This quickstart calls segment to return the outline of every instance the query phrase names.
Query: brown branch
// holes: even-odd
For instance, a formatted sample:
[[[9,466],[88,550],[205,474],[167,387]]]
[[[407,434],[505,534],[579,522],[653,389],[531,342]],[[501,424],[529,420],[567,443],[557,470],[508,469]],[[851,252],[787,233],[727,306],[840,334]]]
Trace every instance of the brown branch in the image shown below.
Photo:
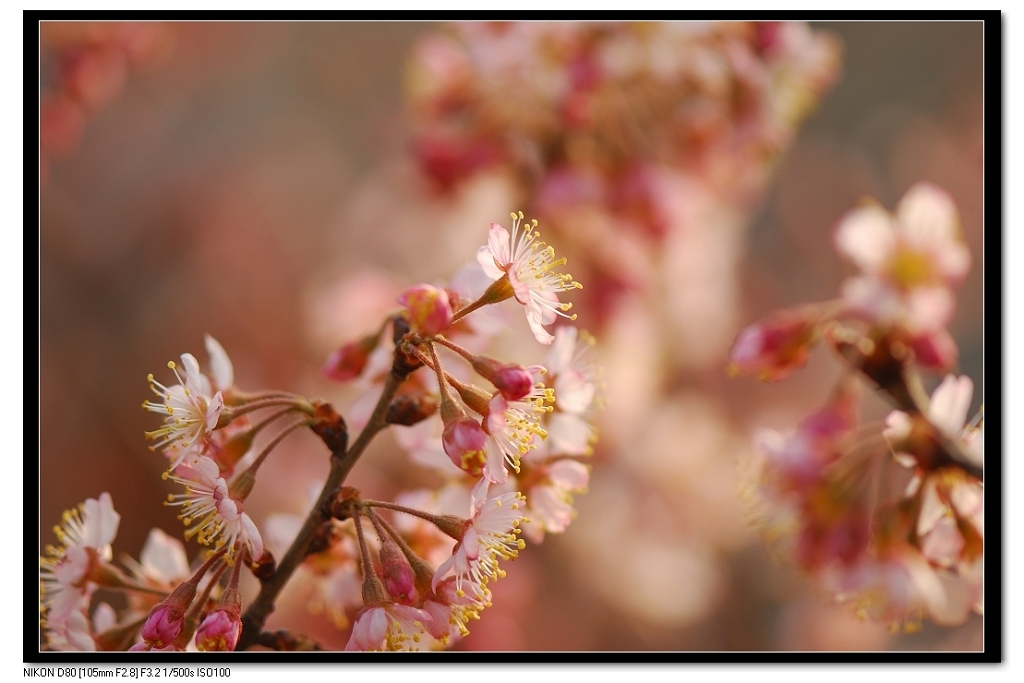
[[[313,428],[332,449],[329,473],[316,503],[287,551],[278,564],[276,570],[269,579],[263,582],[259,593],[242,616],[243,629],[237,649],[243,650],[257,643],[266,620],[273,611],[276,598],[295,570],[307,556],[310,546],[322,524],[328,520],[327,507],[334,493],[344,482],[352,468],[376,434],[387,426],[386,412],[405,376],[393,370],[386,379],[383,391],[368,422],[354,443],[345,450],[345,438],[338,438],[336,431]]]

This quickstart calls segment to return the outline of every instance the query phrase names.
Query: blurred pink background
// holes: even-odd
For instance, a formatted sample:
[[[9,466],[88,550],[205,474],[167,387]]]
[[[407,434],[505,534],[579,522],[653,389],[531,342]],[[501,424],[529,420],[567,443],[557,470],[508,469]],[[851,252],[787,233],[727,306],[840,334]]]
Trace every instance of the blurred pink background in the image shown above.
[[[332,348],[374,327],[373,315],[394,287],[448,277],[484,242],[486,226],[515,210],[499,182],[483,179],[454,202],[436,203],[410,166],[402,83],[410,48],[434,23],[179,23],[160,27],[142,54],[85,81],[99,92],[79,121],[53,123],[66,138],[47,159],[41,191],[40,548],[64,509],[109,490],[122,519],[114,550],[136,555],[153,525],[177,535],[182,525],[161,502],[170,488],[160,477],[166,462],[149,451],[142,433],[158,421],[138,407],[149,396],[145,377],[188,350],[204,364],[203,333],[215,335],[233,358],[237,383],[245,389],[279,388],[327,398],[343,409],[354,394],[319,377],[319,367]],[[566,533],[526,549],[494,589],[494,601],[459,649],[564,650],[774,650],[979,649],[982,618],[953,630],[933,626],[909,636],[859,621],[768,552],[751,526],[741,491],[743,465],[755,427],[785,428],[822,402],[840,370],[825,348],[815,352],[808,367],[781,385],[726,379],[722,370],[734,333],[773,308],[834,297],[848,270],[830,246],[836,219],[868,194],[890,209],[913,182],[928,179],[949,190],[957,203],[975,267],[961,289],[951,331],[960,348],[960,370],[978,386],[972,413],[982,398],[982,25],[953,22],[812,24],[841,38],[842,75],[798,133],[740,237],[732,309],[716,308],[717,291],[689,293],[720,332],[687,362],[659,362],[655,331],[625,314],[598,339],[607,373],[609,407],[588,493],[577,498],[579,516]],[[326,471],[326,453],[314,436],[300,433],[272,458],[250,501],[257,521],[272,510],[303,511],[307,482]],[[368,489],[392,490],[414,479],[384,443],[358,467],[351,482]],[[42,98],[56,91],[64,27],[43,25]],[[346,641],[319,618],[283,606],[268,625],[296,626],[337,647]],[[701,344],[701,322],[682,331],[683,344]],[[882,403],[866,408],[867,417],[885,416]]]

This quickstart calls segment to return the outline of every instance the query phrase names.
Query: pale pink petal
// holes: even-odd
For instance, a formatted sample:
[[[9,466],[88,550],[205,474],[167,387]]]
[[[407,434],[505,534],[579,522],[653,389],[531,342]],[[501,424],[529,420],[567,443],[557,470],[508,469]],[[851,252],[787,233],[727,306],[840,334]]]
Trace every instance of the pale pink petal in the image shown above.
[[[112,606],[105,602],[101,602],[97,606],[93,613],[93,629],[96,633],[100,633],[116,625],[117,619],[116,613]]]
[[[922,536],[930,531],[946,513],[948,508],[939,498],[935,477],[926,477],[921,494],[922,500],[917,526],[917,533]]]
[[[185,550],[183,544],[177,539],[168,535],[160,529],[155,528],[150,531],[140,555],[140,562],[147,576],[165,583],[172,583],[184,580],[191,574]]]
[[[547,474],[552,483],[563,489],[574,491],[584,490],[588,485],[590,472],[588,467],[582,463],[571,459],[560,459],[547,466]]]
[[[923,538],[921,542],[921,552],[928,560],[937,565],[945,567],[949,567],[958,559],[965,544],[964,539],[957,527],[956,521],[951,516],[943,516]]]
[[[548,432],[547,441],[550,452],[566,455],[588,455],[591,451],[591,442],[596,433],[594,427],[577,415],[556,412],[548,416],[546,428]]]
[[[491,223],[488,232],[488,248],[493,258],[494,263],[502,268],[506,268],[511,262],[511,238],[510,233],[497,223]]]
[[[121,516],[114,510],[110,493],[103,492],[98,499],[87,499],[84,504],[84,517],[86,521],[86,536],[83,540],[86,546],[99,550],[110,544],[116,536]]]
[[[533,292],[528,284],[520,279],[514,270],[508,270],[509,282],[514,292],[516,301],[524,305],[530,305]]]
[[[208,379],[201,373],[199,363],[192,354],[186,353],[181,356],[182,363],[185,371],[185,388],[189,390],[193,395],[208,396],[212,393],[211,387]]]
[[[506,273],[496,265],[491,251],[486,247],[480,247],[477,253],[477,258],[478,262],[482,267],[485,274],[492,280],[498,280]]]
[[[570,413],[579,414],[584,412],[590,405],[594,397],[596,390],[594,383],[588,381],[585,375],[578,371],[570,369],[559,373],[554,381],[555,401],[558,409]]]
[[[955,305],[955,300],[951,291],[945,287],[938,286],[934,287],[916,287],[906,295],[906,313],[903,321],[908,330],[914,332],[925,332],[945,328],[952,316]]]
[[[887,260],[895,246],[895,239],[890,215],[879,206],[867,206],[850,211],[840,222],[835,233],[835,243],[837,250],[848,258],[866,273],[878,272]]]
[[[964,427],[973,393],[973,383],[968,376],[962,376],[958,379],[952,375],[947,375],[937,389],[933,392],[928,409],[929,420],[938,428],[950,438],[958,438]]]
[[[387,635],[389,620],[384,609],[380,607],[371,607],[362,613],[357,619],[354,625],[350,639],[346,646],[346,651],[367,651],[381,648]]]
[[[498,484],[504,484],[508,479],[508,472],[505,465],[506,459],[505,453],[494,438],[492,437],[487,439],[486,452],[486,460],[482,470],[483,477],[489,481]]]
[[[929,244],[942,243],[956,237],[959,221],[956,206],[948,193],[934,185],[927,183],[918,183],[909,189],[900,201],[895,212],[904,234],[909,239],[919,244]]]
[[[218,423],[220,414],[224,406],[223,394],[219,390],[210,400],[206,413],[206,428],[208,432],[212,432],[216,427]]]
[[[205,334],[205,344],[210,360],[211,370],[216,388],[222,390],[226,390],[233,386],[234,379],[232,362],[221,344],[214,338],[210,334]]]
[[[537,341],[542,344],[551,344],[555,337],[547,332],[542,325],[549,324],[554,321],[555,314],[547,309],[543,309],[536,305],[528,305],[526,310],[528,324]],[[545,313],[550,319],[545,322]]]
[[[431,587],[432,591],[436,592],[439,584],[455,566],[456,558],[459,551],[457,549],[452,555],[439,565],[433,577]]]
[[[254,561],[259,560],[264,551],[263,543],[258,529],[247,513],[242,513],[240,520],[243,536],[250,548],[251,556]]]
[[[891,445],[901,442],[907,438],[911,434],[912,423],[908,414],[902,411],[897,410],[889,413],[885,421],[886,427],[883,431],[883,436],[888,440]]]
[[[575,352],[577,337],[577,329],[573,326],[568,325],[557,328],[554,334],[555,338],[545,358],[545,364],[550,374],[557,376],[570,368]]]

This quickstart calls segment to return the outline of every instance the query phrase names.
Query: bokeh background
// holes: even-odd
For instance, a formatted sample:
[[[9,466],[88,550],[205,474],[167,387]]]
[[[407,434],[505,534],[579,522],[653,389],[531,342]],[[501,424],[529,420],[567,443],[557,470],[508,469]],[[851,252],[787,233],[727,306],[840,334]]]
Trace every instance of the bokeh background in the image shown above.
[[[46,109],[40,184],[40,548],[63,509],[108,490],[123,518],[114,551],[137,555],[151,526],[177,533],[181,524],[165,506],[164,460],[149,451],[142,433],[156,422],[138,406],[148,395],[145,377],[188,350],[204,361],[203,333],[217,336],[234,360],[237,383],[245,389],[282,388],[347,404],[354,395],[318,375],[325,356],[343,342],[370,330],[397,287],[446,277],[475,253],[489,223],[520,207],[502,177],[484,174],[453,197],[438,200],[411,166],[408,111],[403,85],[412,47],[440,27],[434,23],[229,23],[116,26],[42,24],[41,102],[56,103],[71,89],[80,106]],[[824,399],[841,370],[825,348],[816,351],[806,369],[778,386],[724,377],[725,354],[738,329],[776,307],[832,298],[849,270],[831,248],[831,228],[865,194],[891,207],[914,181],[930,179],[953,194],[975,265],[961,289],[951,331],[960,348],[960,371],[974,379],[982,403],[982,25],[956,22],[812,23],[842,41],[840,76],[799,129],[760,196],[720,236],[713,229],[680,244],[676,270],[691,273],[669,325],[655,325],[641,307],[619,306],[599,337],[608,391],[589,493],[577,498],[579,515],[568,531],[522,552],[461,650],[780,650],[981,649],[982,618],[952,630],[929,626],[916,634],[898,634],[856,619],[765,548],[752,525],[742,481],[754,428],[790,426]],[[309,482],[326,472],[326,454],[313,435],[300,434],[270,460],[249,502],[256,521],[275,510],[303,513]],[[371,491],[412,485],[416,477],[384,440],[354,472],[352,482]],[[268,624],[302,627],[328,644],[345,644],[323,619],[283,605]],[[84,39],[107,50],[101,59],[69,66],[64,56]],[[573,250],[554,245],[573,265]],[[884,416],[881,403],[865,412]]]

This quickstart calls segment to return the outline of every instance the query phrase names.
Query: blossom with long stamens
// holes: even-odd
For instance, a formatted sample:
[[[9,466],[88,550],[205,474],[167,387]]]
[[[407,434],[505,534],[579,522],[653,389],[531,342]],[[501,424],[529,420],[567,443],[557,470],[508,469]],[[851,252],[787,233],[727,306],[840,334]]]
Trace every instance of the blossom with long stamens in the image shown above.
[[[432,615],[435,625],[440,624],[447,628],[447,633],[440,636],[432,633],[441,645],[447,645],[452,638],[458,638],[469,634],[467,623],[480,618],[479,613],[487,607],[491,606],[491,593],[485,586],[466,580],[460,581],[460,587],[456,587],[456,577],[449,577],[439,583],[434,595],[424,602],[423,609]]]
[[[217,427],[224,404],[224,392],[230,389],[233,384],[233,368],[230,360],[223,348],[213,337],[206,335],[206,345],[211,361],[214,384],[200,371],[199,363],[191,353],[181,355],[183,375],[173,361],[168,363],[179,383],[168,387],[155,380],[151,373],[148,377],[151,389],[162,401],[146,401],[141,405],[148,411],[166,415],[164,425],[157,429],[146,433],[147,438],[157,441],[150,449],[163,449],[172,462],[169,469],[173,470],[188,459],[197,457],[204,452],[205,440]]]
[[[40,595],[42,603],[46,610],[45,625],[56,627],[69,618],[78,609],[84,609],[95,587],[87,578],[97,563],[110,560],[112,556],[111,544],[116,534],[121,516],[114,511],[109,493],[104,492],[96,499],[88,499],[76,509],[67,511],[62,515],[62,524],[53,528],[60,543],[59,547],[47,546],[47,557],[41,558]]]
[[[171,475],[165,475],[169,479],[185,486],[185,494],[169,495],[167,504],[181,506],[183,510],[179,516],[189,528],[185,533],[186,538],[196,537],[200,543],[219,549],[226,546],[229,557],[234,555],[240,547],[245,547],[253,561],[258,560],[263,555],[263,543],[258,529],[249,516],[243,510],[242,501],[234,498],[225,479],[221,477],[217,465],[209,458],[201,456],[194,463],[182,465]]]
[[[512,234],[496,223],[490,225],[487,245],[479,249],[477,257],[486,274],[495,282],[506,276],[510,289],[509,296],[514,295],[517,301],[525,306],[529,325],[538,341],[549,345],[555,338],[543,328],[554,322],[557,316],[575,319],[574,315],[567,314],[572,304],[558,302],[558,293],[583,287],[568,274],[555,272],[555,268],[565,264],[565,258],[555,259],[553,248],[537,240],[536,219],[521,228],[523,213],[513,214]]]
[[[547,433],[541,425],[541,417],[550,410],[546,404],[552,400],[552,391],[535,380],[533,391],[522,400],[509,402],[497,391],[489,402],[489,410],[482,423],[486,435],[485,458],[482,470],[483,477],[494,483],[504,483],[509,476],[506,464],[516,472],[520,471],[520,458],[536,447],[536,441],[546,437]]]
[[[525,498],[520,492],[509,492],[491,498],[481,497],[475,504],[471,518],[465,521],[465,528],[451,556],[439,566],[432,581],[432,591],[437,592],[439,583],[454,571],[455,587],[461,591],[463,583],[470,582],[485,586],[490,581],[504,576],[504,571],[499,566],[499,561],[514,559],[525,545],[524,541],[518,537],[519,527],[527,518],[525,514]]]

